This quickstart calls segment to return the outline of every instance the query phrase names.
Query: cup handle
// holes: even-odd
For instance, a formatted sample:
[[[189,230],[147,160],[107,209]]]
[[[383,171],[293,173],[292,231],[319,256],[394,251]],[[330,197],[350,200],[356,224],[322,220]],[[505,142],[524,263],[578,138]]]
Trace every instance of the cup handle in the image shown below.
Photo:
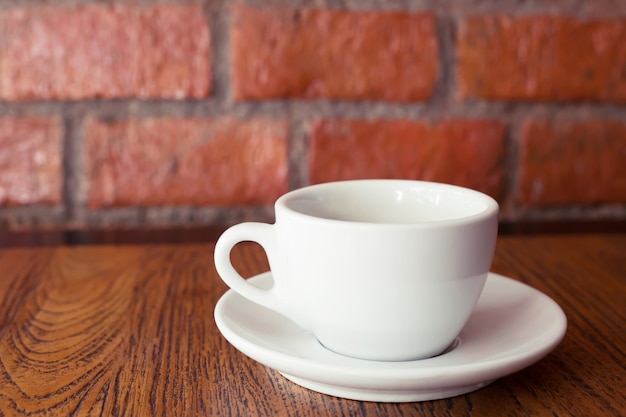
[[[273,287],[267,290],[259,288],[251,284],[236,271],[230,260],[230,254],[234,246],[239,242],[250,241],[260,244],[266,253],[271,266],[274,257],[275,247],[275,233],[272,225],[264,223],[252,222],[246,222],[230,227],[221,235],[216,243],[214,254],[214,260],[217,271],[223,281],[233,290],[251,301],[289,317],[291,312],[277,294],[275,280]]]

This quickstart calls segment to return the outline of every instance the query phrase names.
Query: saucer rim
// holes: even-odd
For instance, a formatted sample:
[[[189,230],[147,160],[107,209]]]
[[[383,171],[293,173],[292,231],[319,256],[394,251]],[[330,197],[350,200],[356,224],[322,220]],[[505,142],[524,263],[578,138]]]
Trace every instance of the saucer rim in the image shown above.
[[[281,373],[310,381],[316,384],[323,384],[336,387],[343,390],[351,388],[360,389],[370,388],[374,385],[383,386],[388,390],[393,390],[446,389],[467,387],[477,385],[476,390],[494,380],[518,371],[529,366],[543,358],[559,344],[565,335],[567,327],[567,319],[561,307],[551,298],[542,292],[524,283],[490,271],[485,285],[494,280],[503,280],[508,285],[515,286],[518,291],[525,291],[551,305],[555,313],[545,327],[551,326],[552,332],[529,350],[495,359],[451,365],[444,364],[423,368],[413,366],[404,368],[376,368],[360,367],[353,364],[360,362],[364,365],[373,361],[349,359],[353,362],[350,366],[344,366],[334,363],[326,363],[300,357],[259,345],[245,338],[229,327],[223,312],[227,303],[244,301],[252,303],[230,289],[222,295],[216,304],[214,318],[218,328],[226,340],[238,350],[252,359]],[[271,279],[271,270],[257,275],[249,279],[259,282]],[[412,365],[422,364],[433,359],[403,362]]]

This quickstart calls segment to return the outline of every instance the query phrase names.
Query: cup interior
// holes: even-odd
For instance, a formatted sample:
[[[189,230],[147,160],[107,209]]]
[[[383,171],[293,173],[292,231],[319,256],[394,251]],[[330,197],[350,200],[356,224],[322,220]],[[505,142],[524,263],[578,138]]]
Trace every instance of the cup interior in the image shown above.
[[[282,205],[292,212],[311,217],[348,222],[391,224],[411,224],[450,221],[469,218],[497,210],[497,203],[490,197],[480,192],[465,188],[446,184],[418,181],[390,180],[360,180],[329,183],[312,186],[291,192],[278,200],[277,205]]]

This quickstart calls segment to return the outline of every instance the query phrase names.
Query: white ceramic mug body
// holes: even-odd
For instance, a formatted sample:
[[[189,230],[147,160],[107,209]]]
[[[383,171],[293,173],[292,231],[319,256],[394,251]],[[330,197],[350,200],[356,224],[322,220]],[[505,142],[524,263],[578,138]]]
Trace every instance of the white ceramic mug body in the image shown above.
[[[478,299],[490,268],[497,235],[498,205],[492,198],[476,191],[450,185],[416,181],[390,180],[363,180],[328,183],[307,187],[287,193],[276,201],[276,224],[244,223],[230,229],[218,240],[215,253],[216,268],[223,280],[236,291],[253,301],[284,314],[312,332],[323,345],[337,353],[365,359],[391,361],[412,360],[438,355],[450,345],[466,323]],[[259,242],[266,250],[274,279],[272,290],[261,290],[249,284],[234,271],[229,258],[232,246],[243,239]]]

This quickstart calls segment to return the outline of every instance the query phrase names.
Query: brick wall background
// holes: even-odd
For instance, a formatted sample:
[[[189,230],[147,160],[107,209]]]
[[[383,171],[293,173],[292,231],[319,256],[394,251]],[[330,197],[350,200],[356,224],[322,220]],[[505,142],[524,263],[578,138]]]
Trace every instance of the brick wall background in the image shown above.
[[[0,228],[99,227],[228,224],[245,220],[271,220],[273,200],[289,189],[331,180],[376,177],[423,179],[454,183],[485,191],[501,202],[503,220],[583,219],[626,219],[626,3],[622,0],[481,0],[175,1],[0,0]]]

